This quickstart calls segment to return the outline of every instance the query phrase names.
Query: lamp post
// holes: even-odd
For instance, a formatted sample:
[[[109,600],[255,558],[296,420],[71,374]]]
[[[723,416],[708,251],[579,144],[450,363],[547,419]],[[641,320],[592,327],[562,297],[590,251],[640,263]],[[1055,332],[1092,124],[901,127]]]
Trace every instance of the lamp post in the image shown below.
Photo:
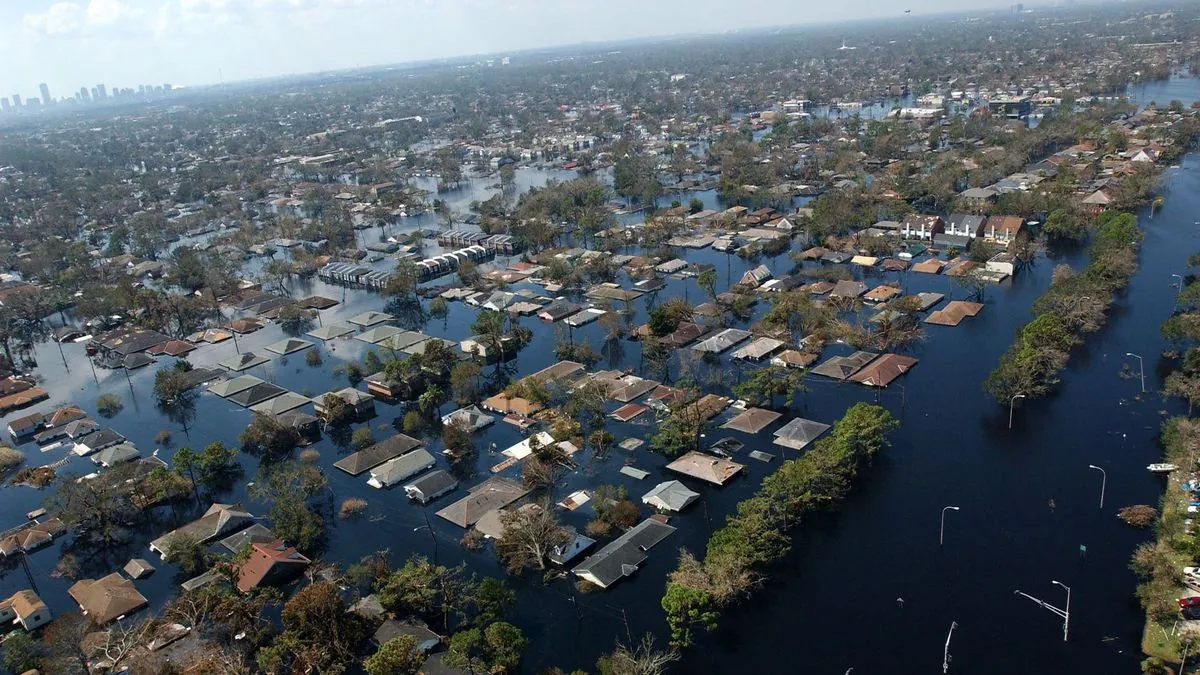
[[[1144,366],[1144,359],[1139,355],[1132,353],[1127,352],[1126,356],[1139,359],[1139,371],[1141,383],[1141,390],[1144,395],[1145,391]]]
[[[1171,277],[1178,279],[1177,283],[1173,285],[1177,288],[1177,292],[1181,292],[1184,279],[1183,275],[1176,274],[1172,274]]]
[[[1070,599],[1071,592],[1069,587],[1062,583],[1052,579],[1052,583],[1060,586],[1066,590],[1067,594],[1067,601],[1065,609],[1061,609],[1019,590],[1015,590],[1014,594],[1025,597],[1038,604],[1038,605],[1064,619],[1063,630],[1063,639],[1065,643],[1068,639],[1069,631],[1069,621]]]
[[[1026,395],[1022,393],[1016,393],[1010,400],[1010,411],[1008,428],[1011,430],[1013,426],[1013,412],[1014,408],[1015,400],[1020,399],[1025,399]]]
[[[943,546],[944,538],[944,531],[945,515],[948,510],[961,511],[960,507],[956,506],[947,506],[942,509],[941,516],[941,523],[939,537],[939,547]]]
[[[1088,468],[1100,471],[1102,475],[1102,483],[1100,495],[1099,507],[1102,511],[1103,507],[1106,485],[1106,473],[1104,469],[1093,464]]]

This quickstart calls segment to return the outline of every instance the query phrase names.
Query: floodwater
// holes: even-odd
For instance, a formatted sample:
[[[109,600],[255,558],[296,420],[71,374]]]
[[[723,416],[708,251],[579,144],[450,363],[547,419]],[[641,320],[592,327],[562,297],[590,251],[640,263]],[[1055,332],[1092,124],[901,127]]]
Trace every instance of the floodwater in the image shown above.
[[[1165,175],[1166,205],[1145,226],[1141,269],[1116,304],[1109,325],[1075,351],[1058,394],[1016,409],[1014,430],[1007,429],[1008,410],[985,397],[979,386],[1024,321],[1033,300],[1047,286],[1054,264],[1083,265],[1084,251],[1053,252],[1006,283],[987,288],[985,310],[955,328],[928,326],[927,339],[910,349],[921,363],[878,398],[903,421],[892,448],[864,473],[836,514],[816,519],[798,531],[793,553],[770,572],[771,582],[749,602],[727,613],[716,635],[702,636],[678,672],[930,673],[940,666],[950,622],[958,623],[950,647],[952,673],[1060,672],[1068,666],[1087,672],[1135,672],[1142,621],[1126,560],[1148,533],[1127,528],[1114,515],[1125,504],[1155,503],[1164,484],[1143,468],[1159,456],[1156,436],[1165,404],[1158,395],[1164,343],[1157,328],[1172,310],[1171,273],[1183,273],[1186,257],[1200,248],[1200,163],[1193,154]],[[606,591],[581,596],[568,579],[543,586],[540,577],[512,581],[520,590],[514,618],[530,639],[524,667],[590,668],[601,653],[650,631],[666,641],[659,598],[680,546],[701,552],[709,532],[776,467],[747,458],[750,449],[785,454],[769,440],[779,422],[756,436],[709,430],[707,441],[730,435],[748,444],[736,459],[746,465],[745,476],[720,489],[685,480],[703,499],[672,521],[679,531],[654,549],[638,574]],[[400,490],[377,491],[331,466],[346,451],[327,437],[317,443],[334,505],[351,495],[369,500],[368,514],[358,521],[328,521],[324,560],[349,564],[378,549],[388,549],[396,565],[412,554],[435,556],[443,565],[465,562],[473,573],[501,575],[492,551],[469,552],[457,543],[464,532],[432,514],[485,478],[500,458],[487,452],[491,442],[502,450],[522,438],[515,428],[499,422],[477,436],[477,475],[427,508],[408,503]],[[29,410],[41,412],[71,401],[93,414],[99,393],[121,394],[126,408],[108,423],[150,454],[159,429],[170,430],[174,443],[158,452],[167,462],[180,444],[198,448],[218,439],[233,445],[251,413],[208,393],[197,396],[194,416],[182,422],[165,417],[152,402],[153,369],[169,366],[171,358],[130,374],[90,369],[81,345],[44,345],[36,353],[52,400]],[[584,486],[625,485],[635,502],[658,482],[665,459],[644,449],[596,458],[580,453],[580,467],[552,491],[555,501]],[[300,393],[316,395],[348,385],[336,370],[345,360],[362,360],[367,344],[347,339],[317,345],[325,363],[310,368],[301,352],[247,372]],[[82,576],[95,578],[120,568],[130,557],[150,557],[148,540],[198,515],[197,507],[159,508],[123,548],[76,552]],[[794,414],[831,423],[851,404],[877,398],[868,388],[811,377]],[[74,608],[65,591],[71,582],[51,575],[60,554],[74,549],[69,536],[27,558],[37,589],[56,614]],[[319,293],[343,302],[320,316],[324,325],[342,321],[366,309],[384,309],[385,299],[313,280],[288,284],[296,297]],[[720,292],[761,261],[782,275],[792,266],[786,256],[750,262],[710,250],[685,252],[689,261],[716,265]],[[188,357],[195,366],[210,366],[240,350],[269,355],[262,348],[284,336],[274,324],[257,333],[197,350]],[[397,323],[456,341],[468,336],[476,310],[454,302],[446,320],[404,316]],[[555,328],[525,317],[535,336],[514,362],[521,376],[554,363]],[[945,276],[870,272],[869,284],[902,283],[906,292],[934,291],[962,300],[968,293]],[[50,493],[25,487],[0,488],[0,528],[15,526]],[[632,302],[631,326],[645,322],[648,305],[678,294],[698,303],[704,294],[693,280],[668,279],[665,291]],[[181,579],[166,563],[136,586],[158,607],[177,592]],[[1060,619],[1015,593],[1016,588],[1059,605],[1065,596],[1051,579],[1072,586],[1070,642],[1063,644]],[[1136,92],[1141,100],[1200,99],[1198,81],[1178,78]],[[244,475],[229,492],[205,495],[205,501],[241,502],[259,516],[270,506],[249,500],[244,487],[258,467],[255,459],[243,456]],[[1117,376],[1128,351],[1145,355],[1148,397],[1135,401],[1139,382]],[[639,344],[623,341],[594,368],[639,368]],[[11,563],[0,580],[0,597],[30,586],[23,569]],[[403,408],[380,403],[371,425],[382,439]],[[45,453],[30,443],[21,447],[32,466],[64,458],[63,448]],[[603,328],[596,323],[574,330],[570,338],[602,348]],[[651,427],[609,422],[618,439],[649,436]],[[616,472],[626,461],[653,473],[642,482]],[[945,546],[938,547],[939,516],[947,504],[962,508],[947,514]],[[1108,472],[1104,510],[1099,509],[1100,476],[1087,465],[1097,464]],[[581,529],[591,514],[587,505],[563,519]],[[89,459],[74,458],[60,473],[91,471]],[[734,379],[745,369],[724,355],[720,368]],[[822,356],[849,351],[835,346]],[[429,518],[433,534],[419,529]]]

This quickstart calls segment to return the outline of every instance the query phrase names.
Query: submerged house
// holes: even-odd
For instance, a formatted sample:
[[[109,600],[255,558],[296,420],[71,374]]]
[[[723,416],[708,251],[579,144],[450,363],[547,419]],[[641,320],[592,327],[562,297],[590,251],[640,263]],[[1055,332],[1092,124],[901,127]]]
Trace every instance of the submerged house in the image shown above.
[[[86,579],[79,580],[68,589],[68,593],[80,608],[81,613],[85,615],[96,625],[103,626],[147,606],[149,602],[134,586],[133,582],[114,572],[98,580]]]
[[[575,575],[602,588],[607,588],[625,577],[633,575],[647,558],[647,552],[674,532],[675,528],[654,518],[648,518],[590,556],[572,570]]]
[[[659,510],[679,512],[698,499],[700,494],[689,489],[682,483],[676,480],[661,482],[641,498],[643,503]]]
[[[254,522],[254,517],[239,504],[224,504],[214,503],[201,518],[161,536],[150,543],[149,548],[165,559],[173,540],[178,537],[182,537],[193,540],[201,544],[206,544],[248,526]]]
[[[246,593],[261,586],[281,584],[298,576],[309,566],[311,561],[292,547],[287,546],[282,540],[278,539],[270,542],[252,543],[249,557],[240,566],[236,585],[239,591]]]
[[[420,448],[404,455],[389,460],[371,470],[370,478],[367,482],[370,486],[379,489],[391,486],[406,480],[431,468],[435,465],[436,461],[433,455],[423,448]]]

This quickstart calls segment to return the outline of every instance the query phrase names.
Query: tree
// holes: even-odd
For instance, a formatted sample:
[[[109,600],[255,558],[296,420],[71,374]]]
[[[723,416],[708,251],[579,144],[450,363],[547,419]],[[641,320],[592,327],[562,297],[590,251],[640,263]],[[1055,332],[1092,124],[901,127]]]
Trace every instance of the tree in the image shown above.
[[[418,556],[409,559],[402,568],[394,572],[379,587],[378,591],[381,604],[388,610],[401,614],[414,614],[428,621],[440,620],[444,630],[450,631],[451,617],[463,616],[473,590],[472,585],[464,576],[465,565],[449,568],[431,563],[426,558]]]
[[[1042,229],[1045,234],[1052,239],[1081,240],[1087,235],[1087,225],[1074,211],[1063,209],[1058,209],[1051,212],[1047,217]]]
[[[804,389],[802,382],[804,371],[772,365],[752,371],[749,375],[733,386],[732,390],[735,396],[755,406],[773,407],[775,397],[781,395],[786,396],[785,405],[791,407],[795,391]]]
[[[106,393],[97,398],[96,405],[98,414],[106,418],[111,418],[116,416],[124,407],[120,396],[112,393]]]
[[[374,438],[371,430],[369,426],[363,426],[354,430],[351,439],[351,447],[355,450],[361,450],[366,448],[374,442]]]
[[[656,450],[668,456],[675,456],[698,448],[701,431],[706,421],[699,406],[689,400],[672,405],[671,411],[659,425],[659,429],[651,438],[651,446]]]
[[[296,335],[307,330],[312,326],[313,320],[313,312],[302,307],[297,303],[293,303],[285,306],[279,310],[277,318],[281,326],[286,333],[290,335]]]
[[[479,377],[481,370],[479,365],[471,361],[463,361],[455,364],[451,371],[450,378],[450,385],[454,400],[459,405],[468,405],[477,400],[479,393]]]
[[[367,633],[365,624],[356,613],[348,612],[337,588],[330,583],[317,582],[304,587],[285,604],[281,615],[284,631],[276,641],[292,660],[299,672],[326,672],[330,667],[343,666],[355,660],[359,648]]]
[[[425,659],[424,652],[420,650],[415,638],[410,635],[404,635],[388,641],[373,655],[364,661],[363,665],[368,675],[417,675],[420,671]]]
[[[505,672],[516,669],[527,642],[522,631],[514,625],[502,621],[498,621],[487,626],[484,630],[485,651],[493,672]]]
[[[501,511],[501,521],[504,531],[504,537],[496,541],[497,552],[510,573],[517,573],[529,566],[540,571],[546,569],[548,559],[557,547],[564,545],[570,540],[570,532],[557,520],[548,499],[535,504],[517,509]]]
[[[277,458],[285,456],[300,444],[301,439],[300,435],[294,428],[283,423],[271,416],[256,413],[249,425],[239,434],[239,440],[245,452],[258,456],[268,458]]]
[[[452,636],[449,647],[444,658],[446,665],[467,670],[472,673],[481,673],[485,672],[500,673],[516,668],[527,641],[520,629],[505,622],[496,622],[483,629],[476,627],[461,631]]]
[[[647,633],[637,647],[631,648],[618,643],[616,648],[611,654],[601,657],[596,664],[600,675],[662,675],[669,664],[679,660],[679,653],[674,648],[666,651],[656,649],[654,645],[655,641],[652,634]]]
[[[715,299],[716,295],[715,286],[717,279],[716,270],[711,268],[703,271],[697,277],[697,283],[706,293],[711,298]]]
[[[178,449],[172,459],[176,469],[182,476],[185,472],[192,481],[194,491],[199,483],[212,489],[225,483],[238,467],[235,461],[237,450],[229,447],[219,440],[209,444],[199,453],[186,446]]]
[[[140,512],[129,498],[131,489],[139,482],[136,476],[137,467],[131,464],[116,466],[91,479],[81,479],[65,475],[57,491],[47,500],[46,509],[55,513],[68,525],[75,528],[74,534],[76,541],[86,541],[104,546],[108,546],[124,539]]]
[[[45,655],[46,651],[42,644],[23,630],[17,630],[3,642],[3,655],[2,662],[5,669],[11,673],[22,673],[42,667],[42,660]]]
[[[190,577],[194,576],[207,569],[209,562],[205,547],[199,540],[186,534],[177,534],[169,539],[164,555],[164,560],[177,566],[182,572]]]
[[[501,620],[515,603],[517,594],[503,581],[492,577],[484,577],[471,595],[471,603],[474,607],[476,621],[481,624],[486,624]]]
[[[161,369],[156,372],[153,390],[153,395],[157,403],[164,407],[178,406],[183,399],[190,393],[191,387],[183,369],[175,367]]]
[[[660,337],[668,335],[675,331],[681,322],[692,320],[692,309],[683,298],[672,298],[666,302],[651,309],[649,315],[649,325],[653,334]]]
[[[450,423],[443,426],[443,440],[446,452],[453,461],[457,462],[469,456],[474,448],[471,431],[467,423],[460,419],[453,419]]]

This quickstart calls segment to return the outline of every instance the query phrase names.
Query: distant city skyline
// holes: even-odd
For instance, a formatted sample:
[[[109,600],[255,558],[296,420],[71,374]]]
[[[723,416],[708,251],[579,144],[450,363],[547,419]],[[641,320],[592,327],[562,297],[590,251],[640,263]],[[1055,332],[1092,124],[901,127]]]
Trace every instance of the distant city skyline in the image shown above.
[[[340,69],[648,37],[707,33],[894,16],[899,20],[918,21],[923,14],[1010,8],[1012,0],[862,0],[858,3],[813,5],[787,0],[758,0],[754,12],[730,12],[726,0],[464,0],[5,0],[0,11],[0,96],[38,97],[42,82],[58,97],[101,83],[137,88],[138,83],[175,83],[192,86]]]

